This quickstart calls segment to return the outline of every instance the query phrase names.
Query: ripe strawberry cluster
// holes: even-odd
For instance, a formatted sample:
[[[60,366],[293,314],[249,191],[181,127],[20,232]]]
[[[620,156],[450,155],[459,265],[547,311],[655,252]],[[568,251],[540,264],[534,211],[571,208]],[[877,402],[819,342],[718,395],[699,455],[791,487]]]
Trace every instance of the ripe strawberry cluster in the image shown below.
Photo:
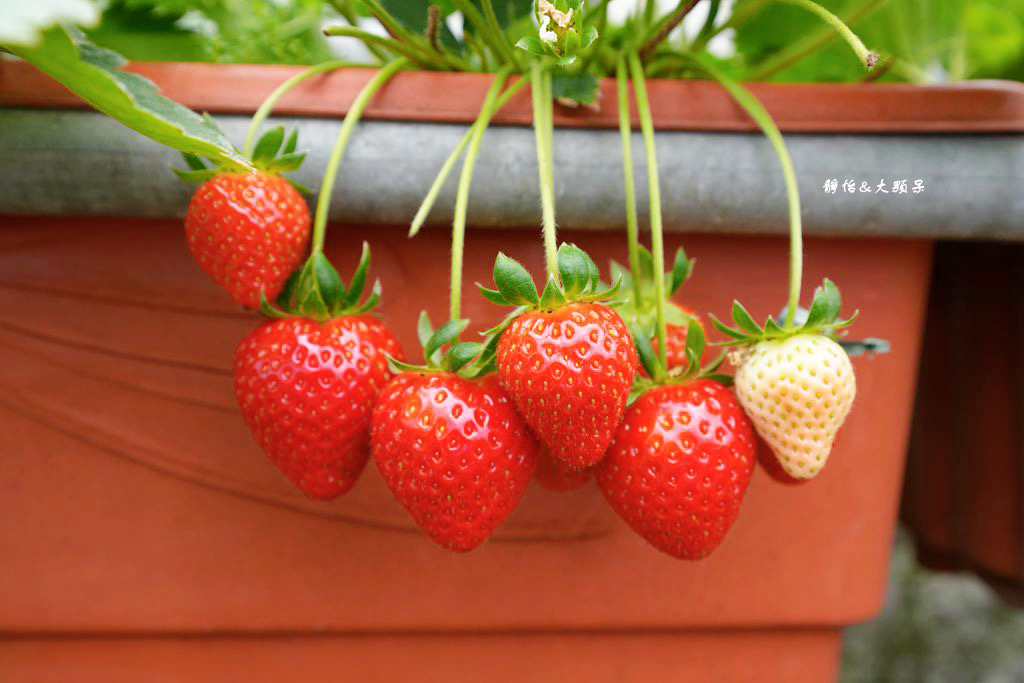
[[[486,299],[515,309],[481,344],[458,341],[468,321],[451,321],[434,331],[426,318],[420,324],[426,365],[408,366],[395,336],[371,311],[379,299],[379,286],[363,301],[369,266],[368,249],[347,287],[316,247],[303,266],[311,219],[304,199],[280,175],[261,173],[216,173],[198,189],[185,216],[187,243],[198,263],[240,304],[277,318],[259,326],[237,346],[234,371],[236,396],[246,422],[270,459],[304,494],[327,501],[350,490],[372,456],[395,497],[434,541],[452,551],[470,551],[491,536],[517,505],[532,477],[552,490],[571,490],[593,479],[616,512],[653,546],[680,559],[703,559],[719,545],[734,522],[758,458],[779,481],[800,482],[818,474],[853,400],[856,385],[848,356],[822,329],[838,329],[838,293],[829,282],[817,292],[807,325],[797,331],[755,324],[741,307],[734,308],[735,329],[716,323],[737,346],[735,392],[717,371],[722,359],[702,369],[706,349],[704,324],[690,311],[674,307],[660,356],[655,331],[638,293],[650,288],[644,273],[633,273],[622,293],[601,283],[596,266],[580,248],[562,244],[557,267],[540,295],[529,272],[502,254],[495,265],[495,289],[481,290]],[[669,276],[673,293],[690,273],[685,253]]]

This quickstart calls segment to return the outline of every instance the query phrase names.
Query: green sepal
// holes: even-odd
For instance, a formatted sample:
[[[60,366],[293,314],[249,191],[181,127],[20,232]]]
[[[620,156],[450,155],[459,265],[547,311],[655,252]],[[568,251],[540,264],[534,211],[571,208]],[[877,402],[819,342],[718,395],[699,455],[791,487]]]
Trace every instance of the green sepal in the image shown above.
[[[335,309],[340,302],[344,301],[346,293],[345,288],[337,271],[322,252],[316,251],[311,256],[313,272],[321,299],[328,310]]]
[[[532,55],[538,57],[545,57],[550,54],[545,44],[537,38],[526,36],[520,39],[515,45],[516,48],[523,50]]]
[[[590,266],[592,262],[584,251],[573,245],[563,243],[557,250],[557,262],[563,288],[564,298],[571,299],[584,292],[592,285],[592,272]],[[553,286],[550,278],[545,289],[545,297],[547,294],[547,290]]]
[[[719,373],[714,373],[705,375],[701,378],[717,382],[730,389],[734,384],[734,377],[730,375]]]
[[[269,164],[275,159],[284,141],[285,135],[285,130],[283,126],[278,126],[273,128],[260,137],[254,149],[252,156],[252,160],[258,167],[266,169]]]
[[[273,304],[268,300],[263,292],[260,293],[260,312],[267,317],[275,319],[283,319],[293,317]]]
[[[351,312],[355,314],[362,314],[370,312],[377,308],[380,304],[382,292],[382,286],[380,280],[376,279],[371,289],[371,294],[363,303]]]
[[[463,342],[455,345],[445,356],[442,365],[448,371],[456,373],[479,356],[484,348],[483,344],[476,342]]]
[[[214,169],[190,170],[186,171],[178,169],[172,169],[179,179],[185,182],[194,184],[207,182],[215,177],[219,172]]]
[[[268,163],[263,167],[266,172],[280,174],[294,171],[301,167],[307,155],[306,151],[299,153],[294,153],[280,156]]]
[[[495,284],[498,290],[511,305],[525,305],[536,306],[540,302],[535,283],[527,270],[520,264],[503,253],[499,253],[496,259],[493,274]]]
[[[295,152],[297,146],[298,134],[298,128],[294,128],[285,143],[281,153],[283,155],[289,155]]]
[[[567,297],[559,287],[554,277],[550,275],[539,302],[540,309],[556,309],[567,303]]]
[[[778,338],[787,336],[786,331],[772,318],[768,318],[765,323],[764,334],[769,338]]]
[[[353,274],[348,290],[341,299],[346,307],[352,307],[358,304],[366,285],[371,258],[371,251],[368,242],[363,241],[361,257],[356,269]]]
[[[578,50],[583,51],[590,47],[599,36],[599,33],[597,29],[594,25],[589,25],[584,30],[582,35],[580,36],[579,41]]]
[[[839,290],[831,280],[825,279],[822,285],[815,289],[811,307],[803,327],[810,328],[829,323],[835,322],[839,315],[841,308],[841,296]]]
[[[406,363],[398,360],[385,353],[389,369],[392,374],[399,375],[407,373],[414,373],[437,372],[434,368]]]
[[[194,154],[183,152],[181,154],[185,162],[189,169],[195,171],[202,170],[206,170],[209,168],[201,158]]]
[[[305,316],[320,321],[328,319],[328,309],[318,288],[316,287],[308,287],[299,292],[298,310]]]
[[[710,314],[710,319],[712,323],[719,331],[735,340],[744,342],[751,341],[751,337],[748,335],[740,331],[730,327],[721,322],[714,314]],[[720,342],[719,345],[730,345],[730,342]]]
[[[622,288],[622,279],[618,277],[611,286],[603,289],[597,288],[592,294],[576,297],[574,301],[585,303],[594,302],[604,302],[610,305],[616,304],[615,297]]]
[[[426,310],[422,310],[417,322],[417,335],[421,347],[425,347],[428,342],[433,335],[435,331],[429,316]]]
[[[738,300],[734,300],[732,308],[732,316],[739,329],[755,337],[763,335],[764,331],[756,322],[750,314],[742,305]]]
[[[439,361],[439,357],[435,357],[435,353],[440,350],[443,346],[456,340],[467,327],[469,323],[469,319],[460,319],[462,320],[450,321],[441,326],[431,337],[424,346],[424,356],[427,361],[435,364]]]
[[[651,341],[645,331],[637,327],[631,327],[630,331],[641,364],[650,378],[658,378],[664,375],[658,355],[654,351]]]
[[[495,290],[489,289],[478,283],[477,286],[482,296],[490,302],[500,306],[507,306],[512,305],[499,291]]]
[[[308,196],[312,196],[314,193],[313,189],[306,186],[291,178],[286,179],[293,188],[301,194]]]
[[[703,356],[707,343],[706,337],[703,328],[695,319],[691,319],[688,324],[687,331],[686,349],[688,357],[696,359],[695,364],[691,361],[694,366],[699,367],[699,359]]]
[[[668,280],[668,290],[667,295],[672,296],[682,287],[691,275],[696,259],[688,259],[684,249],[680,246],[676,252],[674,264]]]

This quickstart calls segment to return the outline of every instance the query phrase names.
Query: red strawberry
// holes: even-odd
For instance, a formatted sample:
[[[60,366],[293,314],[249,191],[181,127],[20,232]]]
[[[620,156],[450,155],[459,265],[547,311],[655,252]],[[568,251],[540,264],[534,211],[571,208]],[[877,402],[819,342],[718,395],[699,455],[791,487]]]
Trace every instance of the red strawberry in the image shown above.
[[[259,309],[261,293],[270,301],[276,299],[288,279],[302,262],[310,232],[310,213],[306,202],[284,177],[260,172],[250,173],[219,173],[199,187],[186,210],[185,224],[187,243],[196,261],[237,303],[252,309]]]
[[[394,336],[379,319],[366,315],[338,317],[322,323],[295,317],[264,323],[240,343],[235,355],[235,392],[244,418],[265,452],[283,473],[307,495],[326,501],[347,492],[352,486],[368,461],[371,413],[378,394],[391,377],[385,353],[401,359],[402,352]]]
[[[663,386],[650,390],[628,409],[606,458],[597,467],[597,483],[613,508],[638,533],[658,549],[681,559],[697,560],[707,556],[719,545],[734,522],[755,466],[756,448],[753,428],[734,395],[722,385],[710,380],[698,380],[687,384]]]
[[[408,373],[400,375],[384,388],[373,414],[372,439],[374,457],[387,484],[400,503],[409,510],[417,524],[436,542],[451,551],[464,552],[474,549],[490,537],[518,504],[536,467],[537,444],[494,375],[475,381],[450,373]]]
[[[551,456],[545,449],[541,449],[535,475],[536,480],[543,488],[557,492],[565,492],[575,490],[584,487],[593,477],[593,467],[580,469],[574,468],[563,460]]]
[[[552,455],[580,468],[592,465],[600,460],[609,446],[626,405],[638,364],[636,352],[628,328],[617,313],[602,304],[572,303],[550,311],[539,310],[518,315],[502,334],[497,350],[497,363],[502,383],[514,400],[519,411]]]
[[[685,367],[689,364],[686,352],[688,329],[688,325],[667,324],[666,329],[666,354],[667,366],[669,370],[679,367]],[[691,308],[684,306],[675,306],[696,322],[706,334],[706,326],[700,316]],[[658,356],[659,346],[656,334],[651,340],[651,344],[654,354]],[[701,358],[702,363],[706,355],[706,351]]]

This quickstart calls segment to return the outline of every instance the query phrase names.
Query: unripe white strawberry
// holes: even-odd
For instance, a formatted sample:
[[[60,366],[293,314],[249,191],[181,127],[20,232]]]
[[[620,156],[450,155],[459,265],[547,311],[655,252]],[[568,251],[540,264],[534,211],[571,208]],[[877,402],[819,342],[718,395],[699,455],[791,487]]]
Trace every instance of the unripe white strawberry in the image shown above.
[[[834,439],[852,406],[856,392],[856,381],[851,361],[844,349],[832,339],[818,334],[798,334],[784,339],[759,341],[750,348],[734,376],[736,394],[758,432],[778,458],[782,467],[791,477],[808,480],[818,474],[829,456]]]

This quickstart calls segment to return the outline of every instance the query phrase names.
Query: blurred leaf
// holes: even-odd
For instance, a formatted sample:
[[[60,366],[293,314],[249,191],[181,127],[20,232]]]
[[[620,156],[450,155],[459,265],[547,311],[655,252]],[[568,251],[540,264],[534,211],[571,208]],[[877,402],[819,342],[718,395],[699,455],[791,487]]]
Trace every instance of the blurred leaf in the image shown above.
[[[0,4],[0,44],[10,44],[28,47],[38,45],[47,29],[65,23],[74,25],[91,27],[96,25],[100,18],[100,9],[98,3],[93,0],[3,0]]]

